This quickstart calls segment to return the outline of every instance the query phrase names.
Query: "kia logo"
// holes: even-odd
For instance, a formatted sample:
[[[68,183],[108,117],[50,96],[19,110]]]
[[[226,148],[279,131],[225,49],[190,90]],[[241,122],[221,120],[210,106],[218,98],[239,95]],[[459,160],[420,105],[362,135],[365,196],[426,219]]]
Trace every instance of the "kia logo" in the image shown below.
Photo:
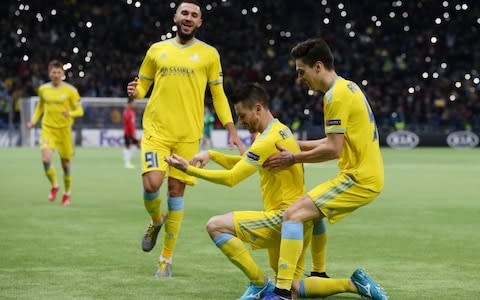
[[[450,147],[455,148],[471,148],[476,147],[479,143],[479,138],[475,133],[468,131],[457,131],[450,133],[447,137],[447,143]]]
[[[419,141],[419,138],[417,134],[413,133],[414,132],[399,130],[401,131],[396,131],[391,133],[387,136],[386,141],[389,146],[393,148],[397,148],[408,149],[414,148],[418,145]]]

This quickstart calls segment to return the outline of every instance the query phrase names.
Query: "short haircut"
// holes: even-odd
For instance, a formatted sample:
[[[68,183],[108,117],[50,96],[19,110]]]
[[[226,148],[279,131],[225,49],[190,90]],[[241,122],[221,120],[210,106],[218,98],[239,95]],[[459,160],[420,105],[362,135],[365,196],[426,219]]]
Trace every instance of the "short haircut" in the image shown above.
[[[58,60],[55,59],[55,60],[50,61],[48,65],[48,70],[52,69],[53,68],[59,68],[63,69],[63,63]]]
[[[179,1],[178,2],[177,8],[182,4],[184,3],[188,3],[193,4],[199,7],[201,11],[201,6],[199,2],[200,1],[194,0],[181,0]]]
[[[312,66],[318,61],[322,62],[327,70],[334,70],[334,58],[332,52],[330,48],[324,40],[320,38],[313,38],[305,41],[301,42],[294,47],[291,51],[291,56],[296,59],[303,61],[306,65]]]
[[[230,99],[233,104],[237,104],[241,102],[248,108],[252,108],[256,103],[260,103],[264,107],[268,109],[269,107],[269,98],[268,94],[264,88],[260,84],[256,83],[247,83],[239,86],[235,90],[231,96]]]

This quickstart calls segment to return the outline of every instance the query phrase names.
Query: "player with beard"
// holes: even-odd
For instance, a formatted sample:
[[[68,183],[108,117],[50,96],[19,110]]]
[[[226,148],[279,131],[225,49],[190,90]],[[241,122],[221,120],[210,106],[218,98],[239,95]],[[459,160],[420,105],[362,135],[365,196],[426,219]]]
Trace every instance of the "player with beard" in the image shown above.
[[[163,249],[160,256],[158,271],[154,274],[158,277],[172,277],[171,265],[174,251],[184,214],[184,192],[186,184],[191,185],[195,184],[195,178],[168,166],[163,158],[175,153],[190,160],[197,153],[202,136],[204,108],[205,87],[209,87],[216,113],[229,134],[229,144],[237,146],[242,153],[243,148],[234,126],[229,104],[223,89],[223,77],[219,53],[215,48],[195,38],[196,31],[202,24],[202,13],[199,3],[194,0],[184,0],[179,3],[173,18],[177,28],[176,37],[153,44],[147,52],[140,68],[138,77],[129,83],[127,87],[128,96],[136,99],[145,97],[153,83],[153,88],[143,116],[143,135],[141,143],[142,156],[143,201],[151,220],[143,235],[142,246],[143,251],[152,251],[161,228],[165,223],[165,229]],[[165,177],[168,176],[168,190],[167,194],[168,212],[165,216],[160,210],[161,198],[159,191]]]

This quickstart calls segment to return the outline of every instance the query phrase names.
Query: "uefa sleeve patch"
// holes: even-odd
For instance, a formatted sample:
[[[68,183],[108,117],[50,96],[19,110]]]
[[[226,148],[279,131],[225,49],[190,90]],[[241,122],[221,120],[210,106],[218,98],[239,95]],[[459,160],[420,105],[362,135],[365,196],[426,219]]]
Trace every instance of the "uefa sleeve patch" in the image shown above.
[[[255,154],[252,152],[248,152],[247,155],[248,158],[255,161],[259,161],[260,158],[259,155]]]
[[[336,126],[341,125],[341,120],[339,119],[336,119],[332,120],[327,120],[326,122],[326,126]]]

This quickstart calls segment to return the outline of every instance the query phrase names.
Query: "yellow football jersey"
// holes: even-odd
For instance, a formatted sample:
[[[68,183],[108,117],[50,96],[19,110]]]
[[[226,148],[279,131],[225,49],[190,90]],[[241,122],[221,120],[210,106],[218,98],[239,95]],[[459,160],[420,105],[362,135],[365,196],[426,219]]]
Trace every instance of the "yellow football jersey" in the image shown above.
[[[276,119],[274,119],[263,133],[259,134],[251,146],[246,152],[243,159],[258,168],[260,176],[260,186],[262,191],[265,210],[285,209],[296,200],[297,200],[305,193],[304,182],[304,175],[303,164],[295,164],[283,170],[275,172],[269,171],[262,166],[266,159],[279,152],[275,145],[277,143],[292,152],[297,153],[300,149],[296,140],[289,128]]]
[[[33,119],[33,123],[36,123],[42,114],[43,112],[42,125],[54,128],[63,128],[72,126],[74,121],[74,116],[65,117],[63,113],[66,110],[79,112],[80,116],[83,112],[80,101],[80,95],[75,87],[63,81],[59,86],[55,87],[51,82],[41,85],[38,90],[38,94],[40,99],[36,107]]]
[[[302,164],[295,164],[281,171],[273,172],[263,168],[262,165],[268,157],[279,152],[275,145],[277,143],[295,153],[300,151],[299,147],[289,128],[274,118],[265,131],[258,135],[249,149],[244,153],[242,157],[238,156],[237,163],[229,170],[209,170],[188,166],[187,173],[216,183],[232,186],[253,174],[258,170],[260,175],[260,182],[265,210],[281,210],[285,209],[296,200],[300,198],[305,192],[304,183],[304,173]],[[232,157],[225,159],[223,154],[214,151],[210,151],[213,160],[221,162],[222,165],[226,166],[237,159]]]
[[[374,191],[378,192],[382,190],[384,182],[384,167],[379,145],[379,138],[374,116],[372,111],[365,96],[356,84],[338,76],[324,96],[324,108],[325,130],[326,134],[337,133],[344,133],[344,146],[338,162],[338,166],[341,172],[348,175],[357,182],[366,185]]]
[[[144,98],[152,83],[154,83],[153,89],[145,110],[143,119],[144,135],[157,137],[169,141],[192,142],[201,139],[203,126],[204,104],[205,90],[208,85],[212,91],[212,86],[218,85],[223,86],[223,76],[218,51],[213,47],[197,39],[185,45],[180,44],[174,38],[153,44],[147,52],[139,71],[138,98]],[[233,121],[228,102],[224,95],[222,87],[220,99],[213,98],[216,112],[223,124]]]

